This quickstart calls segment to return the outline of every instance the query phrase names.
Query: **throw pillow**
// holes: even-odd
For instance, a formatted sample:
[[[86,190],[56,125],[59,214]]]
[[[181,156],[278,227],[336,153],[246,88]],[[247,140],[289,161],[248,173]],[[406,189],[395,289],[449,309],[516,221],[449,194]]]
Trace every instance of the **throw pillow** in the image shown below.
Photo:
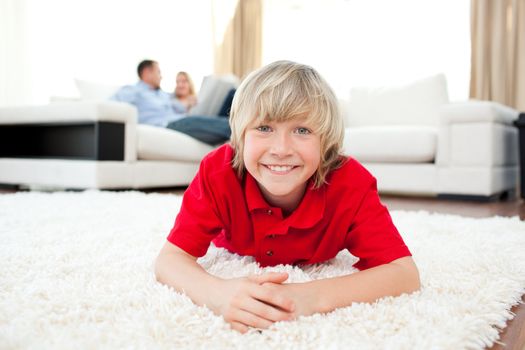
[[[116,86],[110,85],[84,80],[79,79],[75,79],[75,84],[79,92],[80,96],[82,100],[106,100],[110,98],[121,86]]]

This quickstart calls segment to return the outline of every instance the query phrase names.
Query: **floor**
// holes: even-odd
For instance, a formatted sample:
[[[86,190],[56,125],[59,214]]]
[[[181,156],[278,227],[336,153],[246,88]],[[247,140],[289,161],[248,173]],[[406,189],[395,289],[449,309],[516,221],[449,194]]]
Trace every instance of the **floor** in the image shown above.
[[[483,217],[502,216],[511,217],[518,216],[521,220],[525,221],[525,200],[515,197],[504,200],[483,202],[477,201],[453,200],[449,200],[426,197],[411,197],[391,195],[381,195],[382,202],[391,210],[423,210],[436,213],[451,214],[470,217]],[[516,315],[515,318],[507,323],[507,327],[501,332],[500,338],[500,342],[507,345],[496,344],[488,350],[525,350],[525,294],[522,300],[523,304],[513,307],[511,311]],[[162,193],[183,194],[185,188],[173,188],[171,189],[160,189],[148,191],[149,192]]]
[[[381,195],[382,202],[391,210],[423,210],[431,212],[458,215],[470,217],[480,217],[503,216],[513,217],[518,216],[521,220],[525,221],[525,200],[518,198],[512,198],[504,200],[487,202],[456,200],[447,200],[434,198],[418,197],[409,197],[390,195]],[[512,308],[512,312],[516,313],[516,317],[507,324],[501,335],[500,341],[507,345],[495,344],[490,350],[510,349],[525,350],[525,295],[522,300],[524,304]],[[148,193],[158,193],[183,194],[186,188],[171,188],[147,190]],[[16,189],[0,188],[0,194],[15,193]]]
[[[480,217],[503,216],[511,217],[518,216],[525,221],[525,201],[516,197],[504,200],[494,201],[474,201],[445,199],[441,199],[430,197],[413,197],[394,195],[381,195],[382,202],[387,206],[389,210],[409,210],[413,211],[422,210],[439,213],[460,215],[470,217]],[[145,192],[158,193],[184,194],[185,188],[180,187],[178,188],[171,188],[149,190]]]
[[[440,199],[431,197],[415,197],[381,194],[381,201],[387,206],[389,210],[422,210],[432,212],[458,215],[470,217],[480,217],[503,216],[511,217],[518,216],[525,221],[525,200],[516,197],[504,200],[486,201],[475,201],[444,199]],[[182,195],[185,191],[185,187],[176,187],[170,188],[150,189],[143,191],[149,193],[165,193]],[[17,192],[16,188],[0,187],[0,194],[4,194]]]
[[[381,198],[384,204],[391,210],[425,210],[431,212],[460,215],[470,217],[479,217],[506,216],[510,217],[519,216],[521,220],[525,221],[525,201],[522,199],[514,198],[503,201],[482,202],[451,200],[445,200],[433,198],[414,198],[386,195],[382,195]],[[515,318],[509,322],[501,334],[500,341],[507,345],[496,344],[489,350],[525,350],[525,304],[521,304],[512,308],[512,312],[516,314]],[[525,303],[525,294],[521,302]]]
[[[521,220],[525,220],[525,200],[516,198],[500,201],[483,202],[475,201],[448,200],[433,198],[424,198],[406,197],[386,195],[382,195],[381,198],[384,204],[391,210],[423,210],[431,212],[460,215],[470,217],[509,216],[507,217],[519,216]]]

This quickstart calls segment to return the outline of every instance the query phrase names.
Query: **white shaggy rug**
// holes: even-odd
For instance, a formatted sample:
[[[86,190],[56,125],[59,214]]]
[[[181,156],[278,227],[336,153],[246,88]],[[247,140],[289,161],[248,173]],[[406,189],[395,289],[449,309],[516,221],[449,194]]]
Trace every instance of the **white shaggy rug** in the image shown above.
[[[171,227],[180,204],[180,196],[126,192],[116,193],[90,191],[81,193],[19,193],[0,196],[0,349],[125,349],[226,348],[251,349],[269,348],[290,349],[480,349],[498,340],[498,328],[511,318],[510,308],[518,302],[525,291],[525,223],[513,218],[471,219],[448,215],[434,215],[424,212],[393,212],[393,218],[413,254],[421,273],[422,290],[414,294],[382,299],[374,304],[357,304],[323,315],[319,314],[294,321],[278,323],[262,333],[254,332],[243,335],[231,330],[223,320],[205,308],[196,306],[186,297],[156,282],[153,273],[153,262]],[[224,277],[239,276],[264,271],[250,258],[243,258],[211,247],[200,263],[210,272]],[[325,264],[303,268],[284,266],[266,269],[289,272],[292,281],[303,281],[354,272],[351,266],[355,259],[345,252]]]

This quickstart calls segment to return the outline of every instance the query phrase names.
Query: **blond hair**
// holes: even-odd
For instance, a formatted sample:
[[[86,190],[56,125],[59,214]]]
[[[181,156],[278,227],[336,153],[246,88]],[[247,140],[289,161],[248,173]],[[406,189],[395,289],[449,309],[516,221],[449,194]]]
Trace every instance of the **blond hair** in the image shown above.
[[[341,162],[344,128],[342,116],[338,107],[338,102],[332,90],[319,73],[309,66],[289,61],[276,61],[251,73],[241,84],[234,97],[230,114],[231,142],[235,152],[232,164],[238,175],[242,176],[245,170],[243,158],[244,138],[248,125],[254,122],[258,123],[267,122],[283,122],[306,115],[306,122],[314,126],[314,132],[320,136],[321,154],[320,165],[313,176],[314,188],[318,188],[326,182],[326,177],[329,172],[340,166]]]

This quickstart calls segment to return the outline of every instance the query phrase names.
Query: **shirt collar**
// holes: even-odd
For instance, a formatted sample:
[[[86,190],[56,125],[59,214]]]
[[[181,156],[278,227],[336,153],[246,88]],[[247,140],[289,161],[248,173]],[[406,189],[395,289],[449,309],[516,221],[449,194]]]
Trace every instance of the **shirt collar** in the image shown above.
[[[271,207],[264,199],[255,179],[247,172],[245,172],[245,180],[244,189],[246,200],[248,207],[249,211],[252,212],[258,209],[268,209]]]
[[[283,220],[287,222],[287,225],[296,228],[309,228],[315,225],[323,218],[326,205],[326,186],[324,185],[317,189],[312,189],[312,183],[311,179],[308,183],[306,191],[297,209],[288,217]],[[266,210],[273,208],[267,203],[262,194],[255,179],[246,171],[244,189],[247,205],[250,212],[261,209]]]

